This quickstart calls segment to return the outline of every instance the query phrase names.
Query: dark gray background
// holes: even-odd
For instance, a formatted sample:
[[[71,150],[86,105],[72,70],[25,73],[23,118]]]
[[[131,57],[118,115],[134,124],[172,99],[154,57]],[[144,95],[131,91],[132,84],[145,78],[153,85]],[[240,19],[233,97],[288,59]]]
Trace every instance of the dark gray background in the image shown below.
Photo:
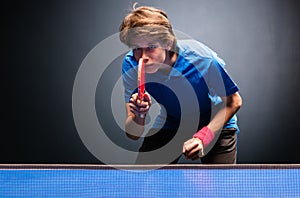
[[[2,83],[3,116],[1,130],[1,163],[100,163],[83,145],[76,130],[72,113],[72,89],[77,70],[85,57],[99,42],[118,31],[119,25],[134,1],[122,0],[98,1],[94,0],[82,1],[75,0],[63,1],[22,1],[3,5],[2,21],[4,25],[1,31]],[[174,29],[182,31],[212,48],[225,60],[229,72],[240,88],[244,104],[238,114],[241,131],[239,136],[238,155],[238,163],[300,163],[299,146],[300,131],[299,122],[299,81],[299,23],[299,1],[285,0],[218,0],[208,1],[200,0],[178,1],[173,0],[167,1],[150,0],[152,1],[139,1],[140,5],[149,5],[164,9],[168,14]]]

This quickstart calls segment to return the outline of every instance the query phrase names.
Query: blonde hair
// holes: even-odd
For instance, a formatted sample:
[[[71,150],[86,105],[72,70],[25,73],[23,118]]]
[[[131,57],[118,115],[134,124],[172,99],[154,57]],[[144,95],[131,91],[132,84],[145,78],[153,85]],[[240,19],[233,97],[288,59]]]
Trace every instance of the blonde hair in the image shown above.
[[[136,37],[140,37],[147,36],[153,37],[163,44],[170,42],[174,43],[173,44],[171,49],[175,50],[176,42],[176,38],[174,33],[170,22],[167,15],[163,10],[157,9],[153,7],[143,6],[135,8],[136,4],[134,4],[133,9],[124,19],[120,26],[120,33],[119,35],[121,42],[131,47],[131,39]]]

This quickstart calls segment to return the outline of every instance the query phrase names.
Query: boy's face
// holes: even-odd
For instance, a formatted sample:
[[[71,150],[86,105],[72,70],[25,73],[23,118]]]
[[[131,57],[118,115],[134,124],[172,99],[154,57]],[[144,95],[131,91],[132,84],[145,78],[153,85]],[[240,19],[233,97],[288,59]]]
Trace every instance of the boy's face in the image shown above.
[[[140,37],[142,38],[133,38],[131,41],[131,48],[133,49],[134,57],[138,62],[140,58],[144,58],[145,68],[145,72],[148,73],[153,73],[157,72],[160,68],[164,67],[164,63],[166,59],[167,51],[168,50],[166,46],[162,46],[158,41],[150,38],[145,38]]]

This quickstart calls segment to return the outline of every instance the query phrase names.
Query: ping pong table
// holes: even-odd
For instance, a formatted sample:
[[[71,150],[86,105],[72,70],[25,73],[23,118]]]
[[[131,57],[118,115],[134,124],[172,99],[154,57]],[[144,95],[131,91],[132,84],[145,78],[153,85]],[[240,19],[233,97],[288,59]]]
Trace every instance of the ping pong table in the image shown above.
[[[87,198],[100,197],[197,197],[300,197],[300,165],[225,165],[197,165],[193,164],[179,165],[112,165],[103,165],[41,164],[6,164],[0,165],[0,197],[41,197],[45,198],[50,197],[85,197]]]

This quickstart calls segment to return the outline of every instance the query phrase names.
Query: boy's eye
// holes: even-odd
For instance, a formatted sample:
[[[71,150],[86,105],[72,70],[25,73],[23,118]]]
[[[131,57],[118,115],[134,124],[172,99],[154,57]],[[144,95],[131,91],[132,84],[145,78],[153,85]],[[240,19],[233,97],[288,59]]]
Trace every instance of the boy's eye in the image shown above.
[[[135,52],[139,51],[138,52],[142,50],[143,49],[148,50],[152,50],[158,47],[155,45],[149,45],[149,46],[145,48],[139,47],[131,47]]]
[[[149,45],[148,48],[150,49],[154,49],[158,47],[155,45]]]

